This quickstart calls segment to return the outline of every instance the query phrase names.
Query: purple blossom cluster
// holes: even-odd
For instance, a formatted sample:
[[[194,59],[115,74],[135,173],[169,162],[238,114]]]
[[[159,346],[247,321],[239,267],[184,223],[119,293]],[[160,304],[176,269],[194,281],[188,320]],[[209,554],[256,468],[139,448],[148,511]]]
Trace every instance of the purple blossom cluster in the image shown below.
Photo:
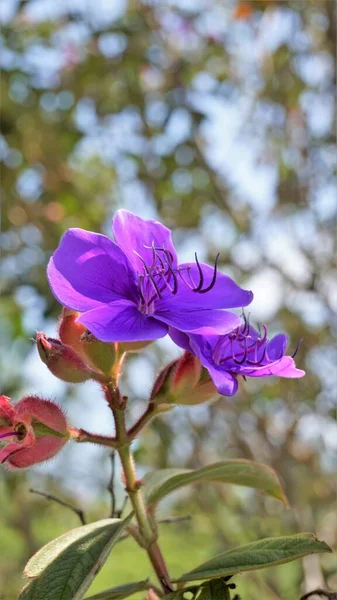
[[[209,372],[219,393],[223,395],[233,395],[238,388],[237,375],[261,377],[272,375],[284,377],[302,377],[304,372],[296,368],[293,358],[285,355],[287,342],[286,336],[281,334],[268,341],[266,328],[261,335],[249,323],[226,309],[241,308],[250,304],[254,293],[242,289],[231,279],[218,270],[218,256],[213,267],[200,262],[195,253],[195,261],[180,264],[172,242],[170,230],[158,222],[143,219],[125,210],[115,212],[113,223],[114,242],[106,236],[76,228],[67,230],[49,263],[47,273],[53,295],[67,308],[81,313],[77,320],[102,342],[134,342],[158,339],[168,334],[181,347],[195,355]]]

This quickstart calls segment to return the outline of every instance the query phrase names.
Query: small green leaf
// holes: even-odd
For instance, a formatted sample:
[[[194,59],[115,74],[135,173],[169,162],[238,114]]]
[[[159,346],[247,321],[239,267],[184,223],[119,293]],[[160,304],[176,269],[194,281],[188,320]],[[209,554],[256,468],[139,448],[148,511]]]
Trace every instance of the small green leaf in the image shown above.
[[[28,561],[24,573],[25,577],[34,578],[32,582],[25,587],[20,594],[18,600],[80,600],[90,585],[99,570],[106,560],[113,546],[131,519],[133,514],[123,521],[116,519],[106,519],[71,530],[52,541],[42,548]]]
[[[183,575],[177,580],[178,582],[217,578],[240,572],[254,570],[285,563],[313,553],[332,552],[331,548],[324,542],[317,540],[313,534],[307,533],[302,534],[273,538],[267,538],[237,548],[223,553],[217,556],[193,570]]]
[[[197,600],[230,600],[230,593],[228,588],[225,582],[221,579],[215,579],[205,583],[202,587],[202,591],[198,596]]]
[[[147,580],[142,581],[123,585],[105,590],[93,596],[88,597],[84,600],[121,600],[137,592],[146,590],[150,587],[148,578]]]
[[[211,481],[235,484],[254,488],[282,501],[286,504],[287,502],[281,483],[275,471],[266,465],[243,459],[233,459],[212,464],[197,470],[183,469],[164,469],[156,471],[145,476],[145,492],[148,504],[155,504],[168,494],[176,490],[189,484],[205,481]]]
[[[162,600],[186,600],[187,597],[190,599],[195,600],[201,588],[201,586],[199,585],[195,585],[191,586],[185,587],[182,589],[176,590],[168,593],[163,596]]]

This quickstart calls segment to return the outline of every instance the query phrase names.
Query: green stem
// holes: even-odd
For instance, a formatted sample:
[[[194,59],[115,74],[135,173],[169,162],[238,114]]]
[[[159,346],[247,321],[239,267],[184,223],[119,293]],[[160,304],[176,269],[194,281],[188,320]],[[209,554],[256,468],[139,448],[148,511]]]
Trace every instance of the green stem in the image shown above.
[[[116,438],[118,442],[117,450],[120,458],[123,470],[126,492],[128,493],[138,524],[139,530],[143,543],[155,572],[165,594],[173,590],[163,556],[157,543],[157,534],[152,525],[148,515],[144,498],[141,488],[141,484],[137,479],[134,462],[130,447],[131,441],[127,433],[125,423],[125,413],[122,409],[112,408],[115,421],[116,433]]]

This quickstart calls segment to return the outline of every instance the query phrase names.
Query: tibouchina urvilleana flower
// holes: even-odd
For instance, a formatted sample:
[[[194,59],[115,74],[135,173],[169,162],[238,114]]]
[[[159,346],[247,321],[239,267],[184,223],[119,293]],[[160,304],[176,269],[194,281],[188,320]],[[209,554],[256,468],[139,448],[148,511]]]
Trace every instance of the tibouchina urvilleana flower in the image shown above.
[[[158,222],[143,219],[125,210],[119,210],[114,214],[113,225],[114,241],[103,235],[79,229],[69,229],[64,235],[58,248],[54,253],[48,265],[48,279],[54,295],[65,307],[82,313],[77,319],[95,336],[104,342],[153,340],[165,336],[170,326],[182,331],[208,335],[227,333],[239,325],[239,317],[222,309],[247,306],[253,299],[252,292],[243,290],[231,279],[218,271],[216,259],[214,267],[201,263],[195,254],[195,262],[179,264],[171,238],[171,231]]]
[[[256,331],[246,319],[242,325],[226,335],[208,336],[181,333],[177,330],[170,329],[170,335],[177,345],[193,353],[207,369],[219,393],[225,396],[231,396],[235,394],[238,388],[238,376],[251,377],[262,377],[275,376],[287,378],[299,378],[304,376],[305,372],[297,368],[294,360],[295,352],[293,356],[286,355],[287,339],[286,334],[280,334],[268,340],[266,326],[263,326],[263,332]]]

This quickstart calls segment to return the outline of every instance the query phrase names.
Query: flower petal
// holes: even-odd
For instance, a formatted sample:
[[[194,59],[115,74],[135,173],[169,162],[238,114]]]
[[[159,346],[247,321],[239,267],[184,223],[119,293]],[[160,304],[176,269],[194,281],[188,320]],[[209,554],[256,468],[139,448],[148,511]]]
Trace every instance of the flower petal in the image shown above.
[[[121,249],[111,240],[105,236],[80,229],[69,229],[64,235],[58,248],[55,252],[48,265],[47,272],[49,283],[53,293],[60,303],[73,310],[86,311],[121,298],[136,298],[137,291],[136,276],[127,258]]]
[[[266,352],[267,356],[270,361],[274,361],[279,359],[285,355],[287,344],[287,336],[284,334],[278,334],[271,339],[268,343],[266,348]]]
[[[168,327],[154,318],[142,314],[132,302],[122,300],[103,307],[86,312],[79,317],[78,321],[85,325],[99,340],[106,342],[124,342],[133,341],[152,340],[163,337],[168,333]]]
[[[22,420],[23,415],[27,414],[31,417],[35,417],[37,420],[46,425],[51,429],[60,433],[65,433],[67,430],[67,423],[61,408],[51,401],[38,398],[33,396],[22,398],[15,406],[16,410],[16,416],[17,420]]]
[[[175,343],[180,347],[188,351],[192,352],[190,344],[189,336],[185,333],[182,332],[175,328],[171,327],[169,327],[169,335],[174,342]]]
[[[165,249],[172,255],[172,266],[174,269],[177,265],[177,259],[176,252],[171,239],[171,231],[159,222],[151,220],[145,220],[124,209],[120,209],[115,214],[113,218],[113,233],[116,242],[128,257],[136,270],[143,272],[143,263],[135,252],[139,254],[148,266],[152,264],[153,258],[152,244],[157,248]],[[163,259],[163,252],[158,250],[158,255]]]
[[[4,463],[8,457],[8,456],[14,452],[22,450],[22,446],[18,443],[13,442],[11,443],[10,443],[6,446],[4,448],[0,449],[0,464]]]
[[[233,396],[236,392],[238,388],[238,383],[236,378],[227,372],[213,367],[208,368],[209,373],[218,392],[220,394],[224,396]]]
[[[65,438],[61,438],[49,436],[43,436],[38,438],[33,446],[24,448],[16,449],[9,454],[8,453],[6,460],[9,467],[18,468],[27,468],[37,463],[42,462],[51,458],[69,441]],[[6,449],[10,448],[10,444]],[[17,447],[19,444],[15,444]]]
[[[3,419],[3,418],[8,422],[13,422],[15,411],[14,407],[10,402],[10,398],[4,395],[0,395],[0,418]]]
[[[204,293],[190,291],[188,286],[181,281],[181,277],[196,289],[202,278],[202,284],[201,289],[205,289],[211,284],[214,274],[214,268],[204,263],[200,263],[200,271],[195,263],[184,263],[178,266],[181,274],[176,300],[179,301],[181,295],[183,302],[192,301],[196,307],[201,306],[204,308],[227,308],[244,307],[251,303],[253,299],[253,292],[244,290],[239,286],[229,277],[217,271],[216,280],[213,287],[208,291]]]
[[[239,374],[251,377],[259,377],[276,376],[286,378],[300,378],[305,375],[305,371],[296,368],[296,364],[292,357],[288,356],[281,357],[281,359],[263,366],[253,368],[249,366],[241,366]]]
[[[173,306],[171,310],[156,311],[156,317],[171,326],[182,331],[192,332],[201,335],[211,335],[224,334],[236,328],[240,323],[240,318],[236,315],[227,311],[217,310],[200,310],[181,309],[173,310]]]

